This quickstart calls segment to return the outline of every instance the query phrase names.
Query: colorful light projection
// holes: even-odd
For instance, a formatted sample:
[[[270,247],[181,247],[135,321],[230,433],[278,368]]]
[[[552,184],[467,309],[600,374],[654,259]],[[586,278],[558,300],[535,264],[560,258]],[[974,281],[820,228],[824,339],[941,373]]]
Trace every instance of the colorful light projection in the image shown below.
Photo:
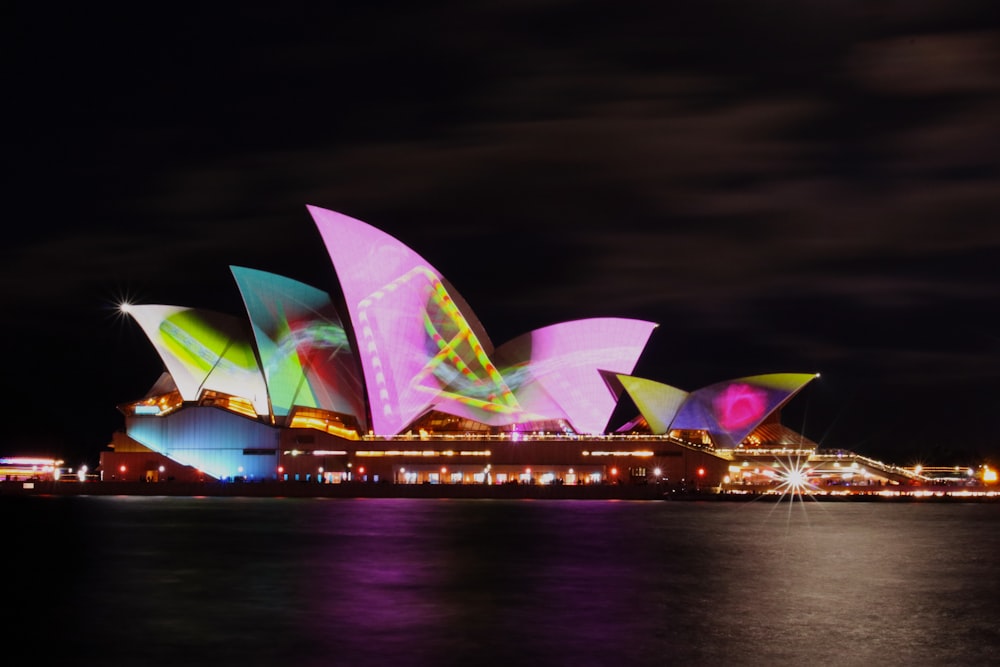
[[[671,429],[708,431],[716,446],[729,448],[738,446],[752,430],[818,375],[812,374],[790,373],[780,373],[745,377],[714,384],[693,392],[685,402],[672,422]]]
[[[688,394],[673,387],[641,378],[617,376],[654,433],[665,433],[671,430],[702,430],[708,432],[716,446],[729,448],[738,446],[755,428],[818,375],[809,374],[783,373],[753,376],[717,383]]]
[[[293,406],[317,408],[355,417],[362,429],[367,429],[363,399],[363,383],[345,329],[328,293],[292,279],[264,271],[232,266],[231,270],[239,288],[251,322],[274,415],[286,416]]]
[[[713,410],[716,420],[723,429],[731,431],[755,422],[766,416],[767,404],[767,394],[765,390],[746,384],[736,382],[729,385],[712,399]]]
[[[235,317],[205,310],[166,305],[129,305],[125,311],[138,323],[158,353],[185,401],[197,401],[204,391],[212,391],[249,400],[258,415],[269,415],[267,391],[250,339],[250,334],[243,321]]]
[[[431,392],[435,399],[453,402],[490,413],[518,415],[522,410],[505,378],[495,366],[459,308],[452,299],[444,283],[426,271],[425,276],[430,286],[428,301],[422,313],[428,358],[423,368],[410,382],[419,391]],[[438,382],[426,382],[432,375]]]
[[[647,321],[619,318],[594,318],[559,323],[530,332],[499,346],[494,356],[501,363],[519,402],[533,413],[546,415],[547,419],[564,418],[577,433],[604,433],[619,398],[610,388],[600,372],[631,373],[657,324]]]
[[[616,404],[598,370],[630,373],[656,324],[647,322],[609,318],[559,324],[526,334],[495,352],[478,318],[439,272],[422,257],[391,236],[363,222],[335,212],[310,206],[309,211],[315,220],[339,278],[356,335],[372,413],[372,428],[377,434],[394,435],[430,409],[497,426],[533,421],[567,419],[578,432],[602,432]]]
[[[689,395],[688,392],[666,384],[643,378],[626,375],[617,375],[618,379],[645,419],[653,434],[659,435],[667,433],[670,429],[670,425],[682,405]]]
[[[473,351],[464,361],[477,369],[476,377],[491,378],[491,371],[480,361],[492,354],[492,345],[478,321],[457,294],[447,287],[441,275],[426,260],[391,236],[365,223],[332,211],[310,206],[309,211],[318,227],[339,279],[357,340],[358,353],[366,382],[374,433],[387,435],[399,433],[417,417],[449,399],[439,378],[450,371],[442,362],[453,358],[461,342]],[[429,329],[443,327],[440,341],[429,340]],[[506,390],[498,386],[500,395]]]
[[[181,464],[197,468],[201,473],[214,478],[240,476],[250,479],[268,478],[274,474],[278,456],[278,431],[260,420],[237,418],[230,412],[223,410],[181,410],[172,414],[169,419],[133,419],[128,428],[129,436],[150,449],[160,453]]]

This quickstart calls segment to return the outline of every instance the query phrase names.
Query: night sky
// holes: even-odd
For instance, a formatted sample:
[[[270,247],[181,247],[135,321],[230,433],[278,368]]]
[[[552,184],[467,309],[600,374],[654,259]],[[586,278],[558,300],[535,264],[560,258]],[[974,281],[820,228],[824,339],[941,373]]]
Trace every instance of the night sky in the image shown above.
[[[5,415],[0,454],[47,453],[92,466],[123,420],[115,405],[142,397],[160,374],[161,361],[137,325],[116,315],[120,299],[243,312],[230,264],[273,271],[332,291],[335,278],[306,204],[338,210],[385,230],[427,258],[466,297],[496,344],[557,321],[594,316],[636,317],[660,323],[634,373],[690,391],[721,380],[768,372],[822,372],[785,410],[785,423],[830,448],[847,448],[898,464],[1000,462],[1000,21],[995,0],[952,2],[745,2],[643,3],[498,0],[484,3],[361,3],[354,9],[242,8],[239,13],[140,4],[129,10],[16,2],[3,23],[7,177],[1,261]]]

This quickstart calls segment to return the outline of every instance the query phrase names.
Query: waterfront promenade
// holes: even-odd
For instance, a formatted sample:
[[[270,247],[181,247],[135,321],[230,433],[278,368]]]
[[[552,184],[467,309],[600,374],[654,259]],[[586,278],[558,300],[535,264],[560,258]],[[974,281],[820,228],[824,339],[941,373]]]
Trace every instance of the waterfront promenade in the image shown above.
[[[993,487],[859,487],[832,492],[778,493],[761,491],[753,493],[712,489],[681,489],[664,485],[632,485],[626,484],[562,485],[512,484],[494,485],[468,484],[408,484],[362,483],[324,484],[302,482],[179,482],[175,481],[152,483],[137,482],[65,481],[2,481],[0,485],[0,496],[121,496],[303,498],[396,498],[568,500],[683,500],[744,502],[757,500],[770,501],[791,498],[821,501],[910,501],[927,502],[942,501],[975,502],[1000,500],[1000,493]]]

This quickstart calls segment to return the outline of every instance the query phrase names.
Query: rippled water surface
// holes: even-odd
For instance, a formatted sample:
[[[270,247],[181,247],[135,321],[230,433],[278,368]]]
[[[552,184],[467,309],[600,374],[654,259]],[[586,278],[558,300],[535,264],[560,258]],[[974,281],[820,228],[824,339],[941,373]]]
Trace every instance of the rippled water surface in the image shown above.
[[[999,504],[686,502],[43,497],[0,500],[5,526],[7,610],[16,617],[6,636],[72,665],[799,665],[814,662],[843,665],[985,665],[1000,651]]]

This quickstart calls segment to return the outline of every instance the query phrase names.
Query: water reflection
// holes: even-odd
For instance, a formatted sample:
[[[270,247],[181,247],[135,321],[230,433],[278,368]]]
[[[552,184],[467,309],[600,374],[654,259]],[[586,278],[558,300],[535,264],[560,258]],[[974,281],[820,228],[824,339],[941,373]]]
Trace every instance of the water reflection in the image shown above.
[[[59,638],[55,657],[72,657],[77,664],[405,665],[492,664],[789,664],[834,659],[841,664],[969,664],[1000,646],[994,553],[1000,544],[1000,505],[935,505],[867,503],[742,503],[570,501],[98,498],[31,498],[15,505],[14,543],[25,545],[18,565],[53,582],[29,590],[39,613],[23,629],[37,639],[42,618],[53,620],[43,631]],[[64,525],[60,539],[49,538],[38,525]]]

